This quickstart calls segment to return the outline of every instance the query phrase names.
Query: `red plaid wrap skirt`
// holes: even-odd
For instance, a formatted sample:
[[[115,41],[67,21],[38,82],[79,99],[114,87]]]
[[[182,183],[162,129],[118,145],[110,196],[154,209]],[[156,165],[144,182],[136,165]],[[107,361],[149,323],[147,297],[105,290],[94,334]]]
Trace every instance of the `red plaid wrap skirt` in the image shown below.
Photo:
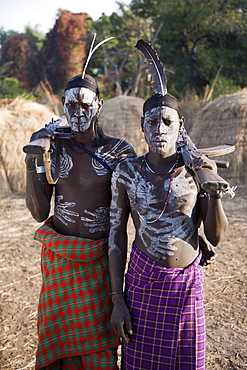
[[[38,346],[36,358],[36,370],[44,367],[60,358],[81,355],[105,350],[119,345],[119,341],[112,329],[110,319],[112,309],[110,281],[108,268],[107,247],[107,239],[94,240],[62,235],[54,231],[51,217],[35,232],[34,239],[42,243],[41,269],[43,278],[38,309]]]

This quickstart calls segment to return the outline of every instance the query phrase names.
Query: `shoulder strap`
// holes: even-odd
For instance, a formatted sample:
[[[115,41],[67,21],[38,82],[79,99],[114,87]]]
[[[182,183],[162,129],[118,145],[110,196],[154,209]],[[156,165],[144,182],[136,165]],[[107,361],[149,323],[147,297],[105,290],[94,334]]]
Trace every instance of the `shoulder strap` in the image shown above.
[[[80,143],[78,142],[73,138],[71,138],[72,142],[93,158],[95,159],[101,164],[111,173],[113,172],[113,171],[110,166],[107,166],[109,165],[94,153],[90,151]]]

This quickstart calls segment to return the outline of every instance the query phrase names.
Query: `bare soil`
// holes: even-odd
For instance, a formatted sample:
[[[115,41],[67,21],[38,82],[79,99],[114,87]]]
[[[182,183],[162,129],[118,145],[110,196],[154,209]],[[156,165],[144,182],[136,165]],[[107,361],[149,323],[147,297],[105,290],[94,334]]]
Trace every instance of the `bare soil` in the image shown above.
[[[40,244],[32,239],[34,231],[39,225],[32,218],[25,205],[24,194],[14,194],[0,197],[0,249],[1,253],[0,258],[0,320],[1,325],[0,340],[0,369],[17,370],[34,368],[37,339],[36,330],[38,298],[41,284],[40,263]],[[205,274],[205,307],[207,323],[207,370],[239,370],[247,369],[247,324],[246,305],[247,283],[246,263],[247,257],[247,188],[243,186],[237,189],[235,199],[224,197],[223,202],[229,221],[229,228],[226,238],[217,249],[217,257],[215,263],[204,268]],[[130,229],[131,236],[134,231]]]

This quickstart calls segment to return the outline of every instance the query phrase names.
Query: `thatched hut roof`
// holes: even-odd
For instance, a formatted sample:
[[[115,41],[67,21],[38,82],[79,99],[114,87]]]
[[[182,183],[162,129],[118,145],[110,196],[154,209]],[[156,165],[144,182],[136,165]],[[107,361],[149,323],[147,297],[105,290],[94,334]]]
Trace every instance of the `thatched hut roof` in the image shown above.
[[[216,146],[222,144],[233,144],[236,146],[236,150],[230,154],[213,158],[214,159],[229,161],[230,165],[228,169],[219,169],[219,174],[234,185],[237,184],[244,184],[247,180],[247,89],[244,89],[236,93],[219,97],[199,110],[194,119],[189,135],[198,148],[202,148]]]
[[[134,147],[138,155],[142,155],[147,151],[147,147],[145,142],[141,140],[143,136],[141,130],[141,124],[142,108],[144,100],[140,98],[128,96],[119,96],[108,100],[109,101],[104,102],[99,118],[99,120],[105,132],[110,135],[124,139],[131,143]]]
[[[21,98],[17,98],[12,101],[8,101],[4,100],[0,101],[0,174],[0,193],[19,192],[25,192],[25,186],[26,175],[25,166],[25,155],[22,149],[24,145],[28,143],[33,132],[45,126],[46,123],[50,122],[52,117],[56,118],[49,108],[43,105]]]

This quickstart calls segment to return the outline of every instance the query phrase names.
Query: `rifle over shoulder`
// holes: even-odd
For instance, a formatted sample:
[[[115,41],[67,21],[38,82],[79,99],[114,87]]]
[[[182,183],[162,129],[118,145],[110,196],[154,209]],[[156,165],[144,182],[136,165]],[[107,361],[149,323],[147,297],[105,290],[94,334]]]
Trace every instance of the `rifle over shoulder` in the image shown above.
[[[222,191],[225,194],[230,198],[233,198],[235,195],[234,190],[235,192],[236,187],[230,187],[229,183],[220,176],[215,172],[208,168],[201,168],[194,171],[192,165],[193,160],[197,158],[201,158],[202,154],[210,156],[214,156],[229,153],[235,150],[235,147],[232,145],[223,145],[222,148],[218,147],[202,149],[199,150],[192,141],[189,136],[185,128],[182,127],[177,143],[177,147],[180,151],[182,155],[185,165],[189,168],[193,170],[201,186],[205,191],[216,190]]]

